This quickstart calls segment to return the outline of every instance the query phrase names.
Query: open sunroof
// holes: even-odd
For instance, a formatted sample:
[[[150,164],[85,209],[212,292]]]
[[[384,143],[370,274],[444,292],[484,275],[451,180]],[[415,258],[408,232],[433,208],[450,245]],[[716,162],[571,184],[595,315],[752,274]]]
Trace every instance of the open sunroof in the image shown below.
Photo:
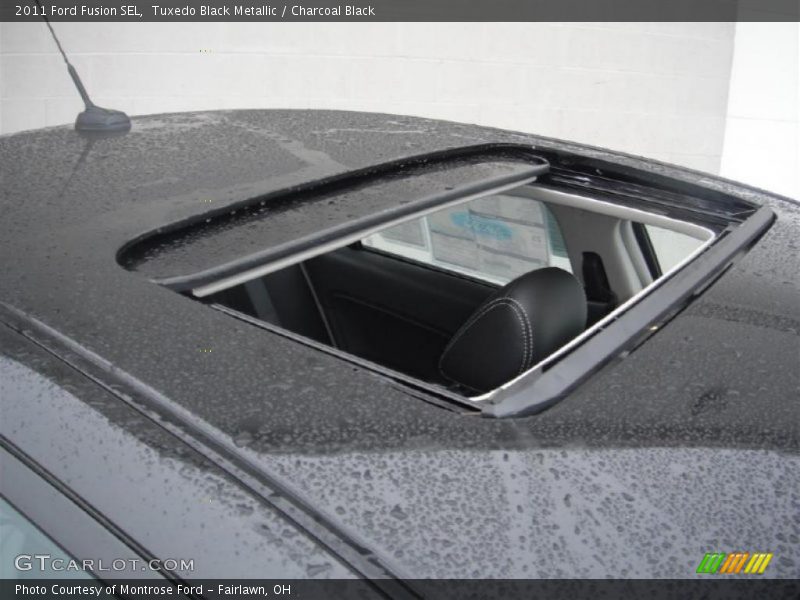
[[[146,234],[126,245],[118,254],[120,264],[172,289],[202,298],[358,240],[374,232],[449,205],[508,190],[533,182],[540,188],[554,190],[707,227],[716,236],[681,265],[542,362],[480,400],[483,414],[494,417],[512,417],[536,413],[557,401],[623,349],[633,346],[666,321],[692,297],[719,276],[734,258],[752,245],[775,218],[769,209],[724,194],[596,160],[543,151],[524,146],[504,144],[469,147],[395,161],[268,194]],[[395,373],[387,373],[404,383],[461,404],[466,399]],[[349,361],[364,362],[342,353]]]

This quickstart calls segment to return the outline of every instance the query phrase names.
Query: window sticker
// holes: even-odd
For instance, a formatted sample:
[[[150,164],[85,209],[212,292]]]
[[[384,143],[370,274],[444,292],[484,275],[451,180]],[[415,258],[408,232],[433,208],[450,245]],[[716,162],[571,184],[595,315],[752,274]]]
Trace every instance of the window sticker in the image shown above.
[[[495,283],[503,284],[526,272],[551,265],[571,270],[563,238],[555,220],[544,205],[528,198],[505,195],[494,195],[436,212],[420,219],[393,227],[364,240],[365,245],[445,269],[485,279]]]

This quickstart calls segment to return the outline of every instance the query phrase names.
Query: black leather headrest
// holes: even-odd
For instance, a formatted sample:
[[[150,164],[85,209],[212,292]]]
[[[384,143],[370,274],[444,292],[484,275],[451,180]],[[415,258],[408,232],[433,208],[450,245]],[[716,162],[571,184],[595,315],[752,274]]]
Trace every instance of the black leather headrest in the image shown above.
[[[587,302],[583,288],[574,276],[559,268],[549,267],[524,274],[502,288],[481,305],[455,334],[441,356],[439,367],[444,378],[474,391],[485,392],[495,388],[521,374],[584,330],[587,316]]]

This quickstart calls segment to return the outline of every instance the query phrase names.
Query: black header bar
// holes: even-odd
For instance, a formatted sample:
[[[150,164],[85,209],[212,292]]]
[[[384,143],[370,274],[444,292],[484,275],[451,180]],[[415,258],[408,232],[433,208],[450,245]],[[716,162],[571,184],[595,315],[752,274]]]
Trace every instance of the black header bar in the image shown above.
[[[796,0],[370,0],[343,0],[340,4],[329,0],[295,0],[291,2],[264,0],[40,0],[46,17],[53,21],[115,22],[217,22],[221,21],[256,22],[304,21],[311,22],[343,21],[358,22],[540,22],[679,21],[709,22],[728,21],[799,21],[800,3]],[[0,5],[0,21],[32,21],[41,19],[41,10],[34,0],[4,0]]]
[[[795,598],[800,590],[796,581],[741,577],[736,579],[707,576],[690,580],[405,580],[405,584],[417,597],[444,600],[494,599],[499,600],[529,600],[538,598],[580,600],[618,600],[646,598],[650,600],[682,600],[697,598],[720,600],[767,598],[771,600]],[[150,579],[124,580],[112,577],[103,581],[80,579],[37,579],[0,580],[0,593],[4,599],[27,600],[101,599],[124,598],[128,600],[163,600],[167,598],[204,598],[208,600],[255,600],[267,598],[286,600],[365,600],[383,598],[368,580],[195,580],[180,582]]]

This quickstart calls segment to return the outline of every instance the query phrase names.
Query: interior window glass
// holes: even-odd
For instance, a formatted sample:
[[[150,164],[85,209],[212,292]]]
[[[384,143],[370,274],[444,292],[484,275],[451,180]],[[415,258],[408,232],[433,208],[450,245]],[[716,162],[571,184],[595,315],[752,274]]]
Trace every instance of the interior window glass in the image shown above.
[[[81,570],[53,570],[50,566],[53,560],[61,559],[63,563],[56,563],[65,566],[72,558],[46,535],[34,524],[7,502],[4,498],[0,497],[0,578],[5,579],[75,578],[91,579],[91,574]],[[44,555],[50,557],[44,562],[45,570],[40,569],[40,562],[32,557]],[[20,559],[20,569],[16,568],[17,559],[20,555],[24,557]]]
[[[527,198],[508,195],[494,195],[442,210],[416,220],[401,224],[370,236],[362,241],[365,246],[502,285],[529,271],[549,266],[556,266],[572,272],[563,237],[554,217],[544,204]]]
[[[666,273],[674,267],[703,244],[704,240],[699,240],[688,235],[659,227],[650,225],[645,225],[649,237],[662,273]]]

